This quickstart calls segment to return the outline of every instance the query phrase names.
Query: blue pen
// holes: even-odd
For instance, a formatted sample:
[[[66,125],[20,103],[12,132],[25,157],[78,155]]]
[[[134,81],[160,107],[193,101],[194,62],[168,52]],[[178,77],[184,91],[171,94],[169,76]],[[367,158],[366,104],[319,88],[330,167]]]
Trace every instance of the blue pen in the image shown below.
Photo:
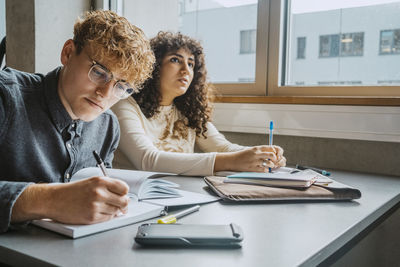
[[[271,146],[272,148],[273,144],[273,122],[271,119],[270,123],[269,132],[269,146]],[[270,166],[269,169],[269,173],[273,172],[272,171]]]

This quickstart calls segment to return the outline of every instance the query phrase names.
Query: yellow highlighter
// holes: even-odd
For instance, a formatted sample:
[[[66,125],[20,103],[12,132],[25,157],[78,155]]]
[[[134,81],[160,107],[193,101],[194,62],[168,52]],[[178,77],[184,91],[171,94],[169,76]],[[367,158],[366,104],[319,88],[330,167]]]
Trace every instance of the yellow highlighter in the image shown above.
[[[197,205],[182,211],[175,214],[169,215],[161,218],[156,222],[159,224],[171,224],[176,222],[178,218],[180,218],[186,215],[199,210],[200,206],[198,205]]]

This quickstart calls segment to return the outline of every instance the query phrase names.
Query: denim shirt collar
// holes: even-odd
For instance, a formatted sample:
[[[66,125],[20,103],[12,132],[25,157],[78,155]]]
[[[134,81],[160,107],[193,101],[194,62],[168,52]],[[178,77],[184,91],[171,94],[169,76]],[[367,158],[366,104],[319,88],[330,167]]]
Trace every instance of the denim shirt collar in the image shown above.
[[[81,136],[81,133],[84,122],[80,120],[73,120],[62,103],[58,93],[58,81],[59,77],[62,67],[59,67],[54,70],[50,72],[45,76],[44,83],[44,92],[51,119],[59,132],[61,133],[65,128],[70,126],[75,122],[76,130],[76,135]]]

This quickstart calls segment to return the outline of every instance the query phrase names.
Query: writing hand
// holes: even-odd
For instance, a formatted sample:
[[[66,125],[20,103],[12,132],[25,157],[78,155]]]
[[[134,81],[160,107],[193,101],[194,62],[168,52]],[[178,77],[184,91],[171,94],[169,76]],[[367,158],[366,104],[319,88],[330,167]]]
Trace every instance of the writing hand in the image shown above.
[[[126,213],[129,201],[127,194],[129,190],[129,186],[124,182],[116,179],[105,177],[92,177],[90,178],[65,184],[37,184],[29,186],[20,196],[17,200],[13,209],[12,218],[12,222],[44,218],[50,218],[60,222],[72,224],[91,224],[106,221],[116,216],[121,212]]]

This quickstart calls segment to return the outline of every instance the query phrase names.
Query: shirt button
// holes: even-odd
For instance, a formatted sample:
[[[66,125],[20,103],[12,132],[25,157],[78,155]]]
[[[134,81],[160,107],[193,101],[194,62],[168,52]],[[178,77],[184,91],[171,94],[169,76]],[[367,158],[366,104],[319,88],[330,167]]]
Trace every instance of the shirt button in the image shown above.
[[[71,149],[71,144],[69,143],[67,143],[67,148],[70,149]]]
[[[70,178],[70,174],[68,172],[66,175],[65,173],[65,178],[68,179]]]
[[[74,128],[75,128],[75,123],[71,125],[73,129]]]

